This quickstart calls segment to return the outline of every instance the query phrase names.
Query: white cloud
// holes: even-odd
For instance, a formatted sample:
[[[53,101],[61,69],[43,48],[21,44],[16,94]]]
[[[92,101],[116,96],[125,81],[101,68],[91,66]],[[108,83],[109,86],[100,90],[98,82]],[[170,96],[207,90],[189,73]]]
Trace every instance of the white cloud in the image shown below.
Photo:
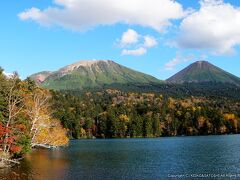
[[[171,25],[171,20],[180,19],[184,17],[186,13],[183,9],[182,5],[174,0],[54,0],[55,5],[42,10],[35,7],[28,9],[23,12],[19,13],[18,15],[21,20],[32,20],[42,25],[48,26],[55,25],[59,26],[76,31],[80,31],[88,29],[96,26],[103,25],[112,25],[118,23],[128,24],[135,25],[139,25],[145,27],[149,27],[158,31],[161,32],[165,30],[165,28]]]
[[[156,46],[158,44],[156,39],[154,37],[147,35],[145,36],[144,37],[144,46],[148,48],[150,48]]]
[[[131,55],[138,56],[146,54],[148,49],[153,47],[157,45],[158,43],[156,39],[152,36],[148,35],[142,35],[132,29],[128,29],[127,31],[123,33],[121,39],[116,41],[118,42],[120,48],[124,48],[122,51],[121,55]]]
[[[28,10],[24,12],[19,14],[19,18],[22,20],[26,20],[32,18],[30,19],[40,20],[42,19],[42,15],[41,11],[37,8],[36,8],[32,7],[34,8],[28,9]]]
[[[200,2],[201,6],[199,10],[194,12],[185,18],[182,22],[180,26],[180,34],[178,40],[178,45],[183,48],[206,49],[216,54],[226,54],[233,53],[235,46],[240,44],[240,7],[235,7],[229,3],[225,3],[221,0],[202,0]]]
[[[137,43],[140,37],[140,36],[136,31],[132,29],[129,29],[125,32],[124,32],[121,38],[120,42],[120,46],[124,47],[124,46]]]
[[[173,70],[173,69],[176,65],[180,63],[180,59],[176,58],[173,58],[173,59],[166,63],[165,66],[165,70]]]
[[[141,47],[140,48],[132,50],[123,49],[121,54],[124,55],[131,55],[138,56],[143,55],[147,53],[147,50],[145,48]]]
[[[191,61],[195,58],[193,54],[192,56],[191,54],[187,56],[182,56],[182,55],[178,53],[176,56],[176,57],[169,61],[165,64],[165,68],[163,69],[168,70],[169,70],[169,71],[174,69],[176,65],[177,66],[179,64],[186,62]]]

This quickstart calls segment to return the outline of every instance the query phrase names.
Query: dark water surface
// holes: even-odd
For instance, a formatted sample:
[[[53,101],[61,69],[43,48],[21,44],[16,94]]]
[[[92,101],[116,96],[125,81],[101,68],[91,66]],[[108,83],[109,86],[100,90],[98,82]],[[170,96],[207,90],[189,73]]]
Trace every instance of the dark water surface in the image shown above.
[[[0,170],[0,179],[27,179],[46,180],[51,179],[62,180],[67,179],[71,180],[80,179],[84,180],[93,179],[101,179],[105,180],[112,179],[192,179],[240,179],[240,135],[229,135],[227,136],[209,136],[187,137],[177,137],[146,139],[122,139],[100,140],[87,140],[71,141],[69,147],[57,150],[38,150],[34,151],[23,160],[19,166],[10,169]],[[204,176],[207,178],[201,178],[196,176]],[[192,178],[187,177],[192,176]]]

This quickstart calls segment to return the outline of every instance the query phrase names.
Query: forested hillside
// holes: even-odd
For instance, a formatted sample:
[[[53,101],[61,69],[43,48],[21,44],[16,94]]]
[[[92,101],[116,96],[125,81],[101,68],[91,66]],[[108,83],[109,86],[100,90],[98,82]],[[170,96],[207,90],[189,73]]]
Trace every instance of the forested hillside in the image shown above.
[[[136,84],[138,83],[130,84],[117,84],[105,85],[100,88],[90,88],[70,90],[67,91],[63,90],[59,92],[62,92],[69,93],[76,96],[84,96],[86,92],[90,92],[95,93],[100,91],[104,91],[108,89],[117,89],[124,92],[148,93],[149,92],[154,93],[158,93],[164,95],[173,97],[178,98],[186,98],[190,96],[204,97],[217,99],[236,100],[240,100],[240,86],[237,86],[231,83],[213,82],[205,82],[197,83],[191,82],[193,83],[172,84],[166,83],[157,84],[157,83],[146,84],[142,83]]]
[[[189,135],[227,134],[228,133],[239,133],[240,113],[240,105],[239,101],[231,100],[227,100],[223,98],[208,98],[199,96],[197,97],[191,96],[180,98],[173,98],[169,96],[158,93],[147,93],[125,92],[119,90],[107,89],[107,90],[96,92],[86,92],[78,97],[70,95],[72,93],[65,93],[53,92],[53,103],[56,110],[54,116],[61,120],[65,128],[69,129],[69,136],[76,138],[91,138],[95,137],[100,138],[138,137],[153,137],[166,136]]]

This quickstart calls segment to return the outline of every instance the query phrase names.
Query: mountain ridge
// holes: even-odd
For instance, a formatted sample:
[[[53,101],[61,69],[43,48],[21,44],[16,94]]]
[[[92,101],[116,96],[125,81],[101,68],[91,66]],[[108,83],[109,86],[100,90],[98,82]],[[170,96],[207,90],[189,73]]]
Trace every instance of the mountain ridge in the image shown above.
[[[171,83],[179,84],[184,83],[190,83],[195,82],[193,83],[206,82],[214,82],[231,83],[240,86],[240,78],[216,66],[212,64],[207,61],[202,60],[200,61],[196,61],[177,73],[166,80],[166,82]]]
[[[47,88],[57,90],[76,90],[96,88],[126,88],[131,90],[134,89],[159,89],[159,85],[175,84],[196,83],[206,83],[210,85],[209,83],[221,83],[224,85],[232,84],[240,86],[240,78],[229,73],[210,63],[206,61],[196,61],[166,80],[167,81],[162,81],[154,77],[141,72],[136,71],[129,68],[121,65],[111,60],[82,60],[63,67],[56,71],[44,71],[34,74],[30,77],[41,86]]]
[[[116,84],[129,84],[147,83],[145,84],[152,83],[160,83],[161,81],[154,77],[141,72],[136,71],[129,68],[116,63],[111,60],[91,60],[87,61],[79,61],[61,68],[57,71],[52,72],[46,71],[34,74],[29,77],[42,86],[48,88],[56,90],[80,89],[84,88],[95,87],[100,87],[105,85]]]

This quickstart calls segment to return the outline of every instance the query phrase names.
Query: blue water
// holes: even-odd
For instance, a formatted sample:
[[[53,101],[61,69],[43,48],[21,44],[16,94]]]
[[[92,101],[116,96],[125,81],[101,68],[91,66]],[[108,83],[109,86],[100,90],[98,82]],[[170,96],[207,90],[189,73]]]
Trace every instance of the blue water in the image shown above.
[[[58,180],[65,179],[82,179],[86,180],[91,179],[101,179],[105,180],[112,179],[191,179],[240,179],[240,135],[229,135],[227,136],[215,136],[175,137],[147,139],[120,139],[98,140],[81,140],[71,141],[69,147],[57,150],[36,150],[26,157],[20,166],[16,167],[0,172],[1,175],[6,177],[17,173],[23,179],[54,179]],[[203,176],[206,178],[201,178]]]

